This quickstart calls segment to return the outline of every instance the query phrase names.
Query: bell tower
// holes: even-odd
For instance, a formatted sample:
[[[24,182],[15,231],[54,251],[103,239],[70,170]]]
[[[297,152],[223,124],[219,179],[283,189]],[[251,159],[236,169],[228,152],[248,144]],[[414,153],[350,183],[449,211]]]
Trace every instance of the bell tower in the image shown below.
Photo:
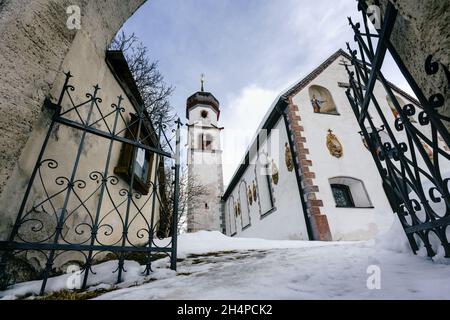
[[[219,127],[220,111],[220,102],[210,93],[204,91],[204,77],[202,74],[201,85],[201,90],[195,93],[187,99],[186,116],[188,120],[188,150],[187,154],[188,162],[188,177],[189,181],[188,185],[189,191],[194,196],[192,201],[188,204],[187,221],[187,226],[188,232],[195,232],[203,230],[210,231],[223,231],[224,225],[221,204],[221,199],[223,191],[222,154],[220,138],[220,134],[223,129]]]

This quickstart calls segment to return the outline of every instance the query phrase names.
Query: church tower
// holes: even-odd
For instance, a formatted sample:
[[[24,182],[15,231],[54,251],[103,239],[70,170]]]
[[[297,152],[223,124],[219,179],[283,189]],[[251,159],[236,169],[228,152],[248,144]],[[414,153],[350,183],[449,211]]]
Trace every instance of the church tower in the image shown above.
[[[204,79],[202,75],[201,91],[197,92],[188,98],[187,102],[186,115],[188,122],[188,150],[187,154],[188,162],[188,187],[194,196],[192,201],[188,204],[187,223],[188,232],[195,232],[203,230],[210,231],[219,231],[223,232],[224,226],[221,204],[221,199],[223,191],[222,154],[220,138],[221,129],[219,125],[220,113],[220,105],[218,100],[210,93],[204,91]],[[202,192],[198,194],[199,188]]]

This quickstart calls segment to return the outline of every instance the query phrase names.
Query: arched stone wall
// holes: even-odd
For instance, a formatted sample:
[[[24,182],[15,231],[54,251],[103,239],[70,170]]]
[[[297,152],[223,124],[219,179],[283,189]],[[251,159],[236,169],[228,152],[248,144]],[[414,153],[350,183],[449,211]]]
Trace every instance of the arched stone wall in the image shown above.
[[[434,94],[440,93],[444,95],[445,99],[445,105],[441,108],[440,113],[446,116],[450,116],[450,98],[449,81],[445,74],[443,66],[450,68],[450,39],[447,35],[450,28],[450,2],[439,0],[417,1],[403,0],[381,0],[382,8],[383,13],[388,2],[391,1],[399,11],[399,15],[392,36],[392,41],[402,59],[406,66],[418,83],[427,98]],[[433,55],[433,62],[438,62],[440,66],[439,72],[434,75],[427,75],[425,71],[425,60],[429,55]],[[450,131],[450,123],[443,122]]]
[[[93,0],[0,0],[0,145],[0,194],[2,193],[9,178],[41,112],[43,101],[51,92],[58,75],[62,72],[61,67],[77,33],[82,32],[89,37],[100,54],[104,54],[106,48],[122,25],[146,0],[109,0],[105,1]],[[82,18],[81,23],[81,30],[69,30],[66,25],[68,17],[66,10],[69,5],[78,5],[81,9]]]

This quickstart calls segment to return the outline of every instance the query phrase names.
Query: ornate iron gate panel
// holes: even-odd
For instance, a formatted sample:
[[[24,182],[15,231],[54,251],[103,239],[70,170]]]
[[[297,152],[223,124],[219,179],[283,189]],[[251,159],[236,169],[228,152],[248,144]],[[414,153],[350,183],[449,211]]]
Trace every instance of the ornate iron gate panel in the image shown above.
[[[398,13],[393,4],[388,1],[381,29],[376,33],[371,33],[369,26],[370,13],[366,1],[359,0],[359,9],[362,13],[363,25],[349,21],[355,33],[355,39],[359,50],[354,50],[347,44],[352,60],[352,66],[346,65],[350,80],[350,87],[347,91],[347,96],[359,123],[364,141],[371,152],[383,182],[383,186],[393,209],[399,218],[414,252],[424,247],[430,257],[441,254],[450,259],[450,199],[449,195],[450,179],[450,172],[441,169],[449,164],[450,156],[448,152],[450,144],[450,134],[444,125],[450,118],[439,113],[439,108],[444,105],[444,97],[440,92],[427,98],[405,66],[390,39]],[[403,105],[395,95],[392,84],[386,80],[381,70],[386,54],[388,50],[418,99],[417,105],[409,104]],[[375,96],[374,90],[377,80],[381,83],[393,105],[395,117],[387,117],[384,113],[385,109]],[[424,63],[424,67],[429,77],[439,72],[440,67],[438,63],[433,63],[431,55]],[[448,69],[442,65],[442,72],[448,73]]]
[[[54,274],[55,266],[74,260],[80,262],[83,280],[82,289],[86,288],[93,264],[102,259],[117,260],[117,282],[122,281],[125,270],[125,261],[130,254],[140,254],[146,261],[145,275],[149,275],[156,254],[170,257],[171,269],[176,269],[177,239],[177,217],[178,205],[180,158],[180,120],[175,124],[176,150],[173,150],[162,121],[155,128],[143,106],[131,114],[126,114],[122,96],[117,97],[117,102],[108,107],[102,107],[101,89],[97,84],[91,93],[86,94],[87,100],[77,104],[75,88],[69,83],[72,77],[68,72],[61,94],[56,104],[47,100],[45,104],[54,114],[22,201],[16,220],[8,240],[0,243],[1,262],[0,267],[0,276],[4,285],[10,284],[7,268],[9,262],[18,257],[36,256],[42,267],[41,277],[42,281],[41,294],[45,293],[48,278]],[[174,199],[165,199],[164,188],[171,182],[174,188]],[[165,181],[164,169],[169,165],[174,172],[174,181]],[[169,231],[164,234],[161,217],[165,217],[166,227]]]

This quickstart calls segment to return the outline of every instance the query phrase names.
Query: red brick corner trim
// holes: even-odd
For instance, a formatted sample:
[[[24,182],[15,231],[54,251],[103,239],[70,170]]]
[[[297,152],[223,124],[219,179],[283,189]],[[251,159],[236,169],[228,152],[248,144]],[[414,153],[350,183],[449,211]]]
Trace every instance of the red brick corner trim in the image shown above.
[[[319,187],[315,185],[314,180],[316,176],[312,169],[313,164],[311,160],[308,159],[309,151],[306,147],[307,140],[304,134],[304,129],[301,125],[301,118],[299,114],[299,108],[293,103],[292,98],[288,98],[287,116],[288,115],[290,129],[293,136],[292,139],[294,142],[294,150],[292,150],[296,159],[300,172],[304,198],[307,208],[306,208],[313,234],[314,240],[325,241],[331,241],[332,239],[330,228],[328,222],[327,216],[320,211],[323,206],[323,201],[318,198]]]

